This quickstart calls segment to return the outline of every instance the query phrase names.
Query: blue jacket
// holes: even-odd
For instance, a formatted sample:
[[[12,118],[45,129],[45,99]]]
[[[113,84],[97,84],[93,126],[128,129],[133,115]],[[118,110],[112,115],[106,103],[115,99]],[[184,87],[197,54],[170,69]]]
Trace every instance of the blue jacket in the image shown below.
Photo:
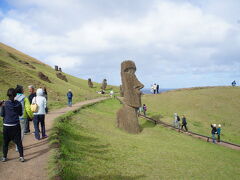
[[[71,91],[70,90],[67,94],[68,99],[72,99],[73,95]]]
[[[22,106],[20,102],[16,100],[12,101],[8,100],[7,102],[6,100],[4,107],[3,105],[1,115],[3,118],[3,123],[6,124],[19,124],[19,116],[22,116],[23,112],[22,110]]]
[[[220,135],[221,133],[221,128],[217,128],[217,134]]]

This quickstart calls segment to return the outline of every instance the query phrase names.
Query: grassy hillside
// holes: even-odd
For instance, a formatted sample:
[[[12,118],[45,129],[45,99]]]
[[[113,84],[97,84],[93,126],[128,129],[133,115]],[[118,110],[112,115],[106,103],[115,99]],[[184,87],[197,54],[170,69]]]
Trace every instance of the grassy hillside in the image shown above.
[[[52,135],[52,141],[60,141],[60,153],[56,155],[52,162],[55,167],[59,168],[60,175],[66,180],[74,179],[95,180],[101,179],[106,180],[122,180],[145,179],[149,180],[166,179],[217,179],[234,179],[238,179],[240,175],[240,160],[239,151],[234,150],[219,146],[196,139],[160,126],[154,126],[153,124],[142,119],[140,121],[143,131],[137,135],[128,134],[116,128],[116,112],[121,106],[117,100],[112,99],[83,109],[78,113],[68,118],[66,117],[56,122],[54,132]]]
[[[185,89],[174,91],[172,91],[156,95],[144,95],[142,99],[144,103],[148,106],[148,115],[155,118],[159,118],[163,121],[170,123],[174,122],[173,121],[173,115],[176,111],[180,115],[185,114],[187,118],[188,122],[189,129],[196,132],[210,136],[211,129],[210,124],[214,123],[222,125],[222,139],[236,143],[240,145],[240,118],[239,120],[240,114],[240,87],[207,87],[205,88],[199,88]]]
[[[56,71],[51,67],[31,57],[1,43],[0,44],[0,82],[1,86],[0,91],[0,99],[6,99],[6,90],[10,87],[16,87],[16,83],[17,84],[23,85],[26,91],[26,94],[28,94],[27,87],[28,85],[32,84],[38,87],[46,87],[48,91],[49,97],[49,104],[50,108],[55,108],[60,107],[66,104],[66,94],[69,88],[73,90],[74,96],[74,102],[83,100],[87,99],[91,99],[99,96],[96,91],[100,90],[100,84],[94,83],[95,88],[89,88],[86,80],[80,79],[64,73],[63,74],[67,76],[68,82],[64,81],[56,77]],[[49,83],[40,79],[38,76],[38,72],[41,72],[47,75],[52,83]],[[108,89],[113,87],[112,86],[108,86]]]
[[[72,89],[74,96],[73,103],[87,99],[92,99],[100,95],[95,92],[100,90],[101,84],[94,83],[94,88],[89,88],[86,80],[80,79],[64,73],[62,74],[66,75],[68,82],[64,81],[56,77],[56,71],[51,67],[15,49],[0,43],[0,100],[7,99],[6,94],[7,89],[11,87],[15,88],[17,84],[23,85],[25,90],[25,94],[28,95],[28,91],[27,89],[28,85],[35,85],[36,88],[42,87],[46,87],[48,92],[48,106],[50,110],[61,107],[66,105],[66,94],[68,89]],[[41,80],[38,76],[38,72],[41,72],[48,76],[51,83]],[[112,88],[116,91],[119,89],[113,86],[108,86],[107,89],[108,90]],[[0,132],[0,146],[2,141],[1,134]],[[2,122],[0,119],[0,126]]]

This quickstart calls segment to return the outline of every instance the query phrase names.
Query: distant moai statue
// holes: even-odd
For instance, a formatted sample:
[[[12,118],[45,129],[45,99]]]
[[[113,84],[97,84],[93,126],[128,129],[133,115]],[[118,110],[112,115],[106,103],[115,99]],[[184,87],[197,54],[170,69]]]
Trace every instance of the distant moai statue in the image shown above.
[[[59,67],[59,71],[62,72],[62,68]]]
[[[136,66],[134,62],[132,61],[123,61],[121,65],[121,75],[122,83],[123,97],[124,95],[123,102],[123,106],[117,113],[117,126],[122,129],[130,133],[134,133],[135,134],[140,132],[141,130],[138,121],[137,110],[138,112],[139,107],[141,107],[141,95],[140,88],[141,90],[144,86],[137,78],[135,74],[136,70]]]
[[[120,97],[123,97],[124,95],[123,89],[121,84],[119,88],[120,92]]]
[[[91,80],[91,78],[89,78],[88,81],[88,86],[91,88],[93,88],[93,84]]]
[[[55,65],[55,71],[58,71],[59,70],[57,65]]]
[[[104,90],[106,89],[107,85],[107,80],[105,78],[102,83],[101,89]]]

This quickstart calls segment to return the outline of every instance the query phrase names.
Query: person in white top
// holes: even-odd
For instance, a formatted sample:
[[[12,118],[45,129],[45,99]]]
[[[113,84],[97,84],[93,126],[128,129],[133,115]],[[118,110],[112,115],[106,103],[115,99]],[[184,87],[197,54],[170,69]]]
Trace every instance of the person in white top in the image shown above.
[[[33,112],[34,116],[33,120],[35,132],[35,137],[38,141],[39,140],[41,139],[40,136],[39,131],[40,133],[39,126],[39,122],[41,125],[42,139],[43,139],[47,137],[45,130],[45,114],[46,114],[45,110],[47,106],[47,102],[46,99],[43,94],[43,89],[37,89],[36,95],[37,96],[33,98],[32,103],[33,104],[37,104],[38,108],[38,111],[34,113]]]

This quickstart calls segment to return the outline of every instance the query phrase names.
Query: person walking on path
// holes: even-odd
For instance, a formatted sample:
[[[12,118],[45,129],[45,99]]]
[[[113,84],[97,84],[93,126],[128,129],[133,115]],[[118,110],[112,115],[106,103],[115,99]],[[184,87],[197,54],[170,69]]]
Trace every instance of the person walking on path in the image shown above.
[[[174,117],[173,126],[179,129],[180,127],[180,118],[177,113],[174,113]]]
[[[159,86],[158,83],[156,89],[158,95],[159,93]]]
[[[21,137],[21,129],[20,125],[19,116],[22,116],[23,114],[22,106],[20,102],[13,99],[16,97],[16,93],[15,89],[11,88],[7,90],[7,95],[9,98],[9,100],[5,102],[2,108],[1,116],[3,117],[3,156],[1,161],[3,162],[7,161],[8,148],[10,141],[12,141],[17,145],[20,157],[19,158],[20,162],[24,162],[24,158],[23,147]]]
[[[37,89],[36,96],[37,94],[37,96],[33,98],[32,103],[37,104],[38,108],[38,111],[34,113],[33,112],[34,116],[33,120],[35,132],[35,138],[38,140],[42,139],[40,137],[39,123],[41,124],[41,128],[42,138],[43,139],[47,137],[45,130],[45,113],[46,115],[45,109],[47,106],[46,98],[43,95],[43,89]]]
[[[35,89],[33,85],[29,85],[28,88],[30,95],[29,94],[28,98],[31,106],[32,100],[35,96],[36,97]],[[30,133],[30,121],[31,121],[34,119],[28,116],[26,121],[25,132],[23,133],[27,134]]]
[[[182,130],[184,126],[186,132],[187,131],[188,131],[186,118],[184,114],[182,117],[182,124],[181,128]]]
[[[213,143],[216,143],[216,140],[215,135],[217,132],[216,124],[211,124],[212,131],[211,129],[212,139]]]
[[[232,86],[235,87],[236,86],[236,82],[235,79],[232,83]]]
[[[217,134],[218,138],[217,141],[220,142],[221,128],[221,124],[219,124],[217,130]]]
[[[147,107],[144,103],[143,106],[143,108],[142,108],[144,116],[146,116]]]
[[[16,94],[15,100],[16,100],[20,102],[22,106],[22,110],[23,112],[21,116],[19,117],[21,130],[21,139],[23,142],[24,135],[26,128],[26,123],[28,116],[31,120],[33,118],[33,114],[31,110],[29,99],[22,93],[24,93],[23,86],[19,85],[17,85],[16,90],[15,88]],[[16,147],[16,151],[18,151],[17,146]]]
[[[68,106],[71,107],[72,106],[72,102],[73,94],[71,90],[70,88],[67,94],[68,102]]]

